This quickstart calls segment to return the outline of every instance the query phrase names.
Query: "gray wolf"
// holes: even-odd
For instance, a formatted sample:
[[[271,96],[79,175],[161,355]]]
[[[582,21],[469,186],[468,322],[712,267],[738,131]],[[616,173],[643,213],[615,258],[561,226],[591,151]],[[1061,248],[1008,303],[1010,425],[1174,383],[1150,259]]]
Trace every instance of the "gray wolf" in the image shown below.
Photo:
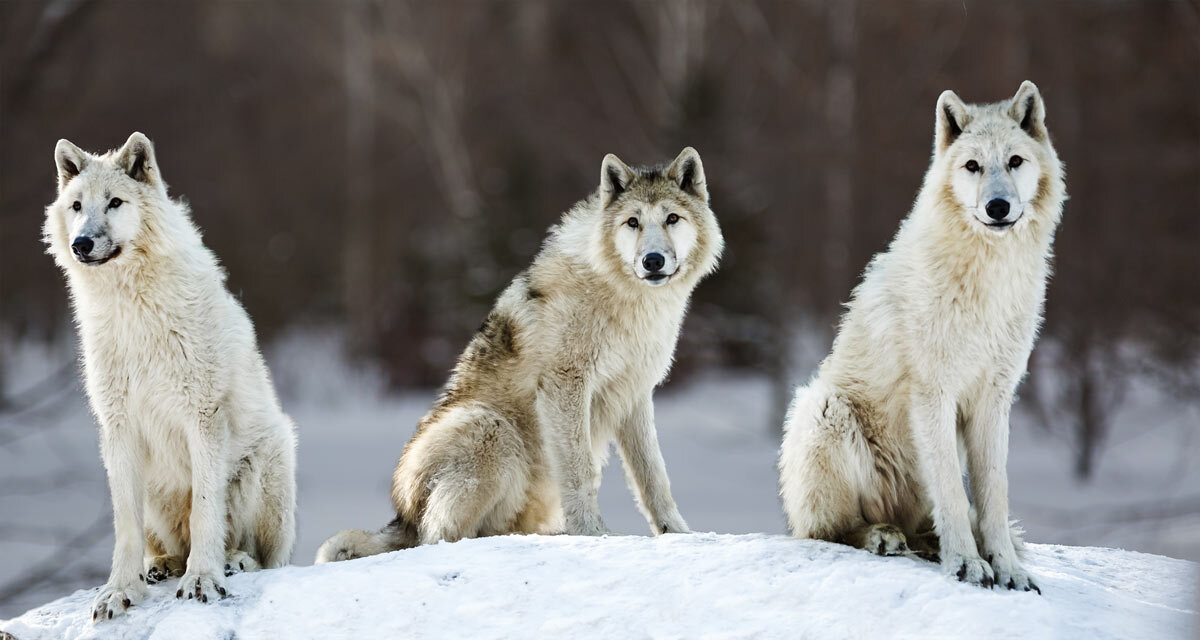
[[[183,574],[177,596],[208,602],[226,594],[226,572],[283,566],[289,560],[295,536],[295,427],[281,409],[247,312],[225,287],[225,274],[193,223],[186,205],[169,197],[152,144],[142,133],[134,133],[120,149],[100,155],[87,153],[65,139],[57,142],[58,198],[46,208],[44,239],[49,253],[65,273],[80,339],[87,394],[100,429],[100,449],[109,482],[114,513],[115,545],[110,578],[95,600],[92,619],[113,618],[147,597],[147,583]]]
[[[704,169],[697,151],[688,147],[667,167],[633,169],[611,154],[602,161],[599,189],[568,211],[551,233],[530,268],[515,277],[460,357],[444,390],[405,448],[393,475],[392,497],[397,517],[379,532],[344,531],[327,540],[318,551],[316,562],[343,560],[439,541],[511,533],[559,533],[598,535],[608,532],[599,512],[596,494],[611,441],[616,439],[629,483],[654,534],[689,531],[672,497],[654,426],[652,392],[668,373],[690,295],[699,280],[715,270],[724,242],[709,203]]]
[[[948,90],[936,102],[933,158],[919,195],[887,251],[874,257],[851,297],[832,350],[808,385],[798,389],[789,410],[779,464],[781,493],[791,532],[796,536],[842,542],[886,555],[917,552],[939,557],[944,572],[976,585],[1038,590],[1018,559],[1020,540],[1010,525],[1006,470],[1010,409],[1040,325],[1054,237],[1065,197],[1064,171],[1046,130],[1044,102],[1035,84],[1025,81],[1013,98],[996,104],[968,105]],[[969,475],[973,509],[963,485],[964,470]]]

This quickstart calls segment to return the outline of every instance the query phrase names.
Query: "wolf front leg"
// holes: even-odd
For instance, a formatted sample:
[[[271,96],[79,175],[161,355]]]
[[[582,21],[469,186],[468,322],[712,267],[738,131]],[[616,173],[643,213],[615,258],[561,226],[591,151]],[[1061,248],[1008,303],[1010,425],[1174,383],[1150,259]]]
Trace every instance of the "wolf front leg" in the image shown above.
[[[123,419],[105,419],[101,428],[101,451],[109,484],[113,509],[115,542],[110,578],[95,600],[92,611],[92,620],[110,619],[123,613],[149,595],[142,566],[145,547],[143,465],[144,461],[136,435]]]
[[[926,393],[918,392],[914,394],[911,407],[911,426],[916,446],[921,479],[930,502],[935,529],[940,541],[940,554],[943,571],[956,576],[959,580],[990,588],[995,580],[992,568],[979,557],[969,520],[969,505],[963,485],[957,445],[956,404],[939,390]]]
[[[598,503],[598,473],[592,455],[590,421],[590,395],[586,378],[582,371],[564,368],[545,375],[539,382],[537,394],[537,411],[540,428],[554,467],[560,491],[565,523],[565,533],[576,535],[602,535],[608,532],[600,515]]]
[[[1008,489],[1006,467],[1008,451],[1009,417],[1013,396],[1011,383],[1003,383],[1003,387],[990,389],[980,403],[965,429],[965,434],[970,482],[978,514],[979,552],[989,562],[994,572],[996,583],[999,587],[1024,591],[1040,591],[1020,565],[1015,548],[1013,533],[1009,520]]]
[[[228,487],[226,449],[230,434],[229,412],[213,407],[202,411],[196,423],[186,431],[192,471],[192,495],[189,525],[191,546],[186,570],[176,594],[177,598],[197,599],[202,602],[214,601],[226,595],[224,584],[224,569],[226,550],[227,495]]]
[[[679,512],[671,494],[669,481],[654,425],[652,400],[649,394],[638,403],[628,420],[618,431],[617,437],[628,483],[637,493],[642,510],[654,534],[691,532]]]

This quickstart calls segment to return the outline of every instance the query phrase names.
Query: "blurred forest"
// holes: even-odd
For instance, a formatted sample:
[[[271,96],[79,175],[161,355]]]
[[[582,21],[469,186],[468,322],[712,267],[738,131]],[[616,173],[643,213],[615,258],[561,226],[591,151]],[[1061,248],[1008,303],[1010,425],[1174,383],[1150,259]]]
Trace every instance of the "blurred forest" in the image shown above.
[[[151,136],[173,195],[185,197],[266,342],[304,325],[341,327],[351,356],[381,367],[393,387],[438,385],[497,293],[531,260],[549,224],[596,185],[602,155],[612,151],[631,163],[665,162],[687,144],[700,150],[728,247],[720,272],[699,287],[681,340],[674,380],[713,367],[759,369],[776,380],[778,411],[823,352],[801,353],[800,339],[811,334],[826,349],[843,302],[870,256],[885,247],[917,191],[930,154],[936,97],[950,87],[970,102],[1006,99],[1027,78],[1037,82],[1048,104],[1048,126],[1068,170],[1069,201],[1060,234],[1044,329],[1023,394],[1046,426],[1076,441],[1075,472],[1087,477],[1130,375],[1148,376],[1186,402],[1200,397],[1200,6],[1196,0],[1045,1],[686,0],[585,2],[518,1],[166,2],[31,0],[0,2],[0,346],[22,340],[65,340],[72,332],[63,279],[39,241],[44,206],[56,195],[51,151],[62,136],[93,152],[119,146],[134,129]],[[36,392],[38,380],[10,385]]]

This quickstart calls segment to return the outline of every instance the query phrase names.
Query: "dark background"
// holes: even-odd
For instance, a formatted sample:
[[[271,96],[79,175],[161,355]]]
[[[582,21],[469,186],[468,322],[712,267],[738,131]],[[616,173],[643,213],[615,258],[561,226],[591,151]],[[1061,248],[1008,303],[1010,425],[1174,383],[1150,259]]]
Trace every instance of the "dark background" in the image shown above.
[[[95,151],[119,146],[134,129],[153,138],[172,193],[184,196],[266,341],[297,322],[344,324],[351,354],[381,363],[392,385],[439,385],[460,347],[510,277],[527,263],[558,214],[593,188],[601,156],[613,151],[632,164],[669,160],[685,144],[700,149],[729,248],[719,274],[699,289],[680,349],[676,379],[705,366],[761,368],[780,381],[780,404],[793,380],[788,346],[801,319],[827,333],[868,256],[884,247],[908,208],[928,162],[935,97],[949,87],[971,102],[1006,99],[1026,77],[1038,83],[1048,104],[1048,125],[1068,172],[1069,203],[1059,238],[1044,334],[1064,346],[1054,363],[1032,362],[1071,371],[1072,383],[1044,403],[1070,411],[1081,439],[1081,473],[1087,473],[1087,440],[1101,441],[1107,399],[1119,397],[1126,368],[1148,369],[1182,394],[1195,395],[1200,316],[1197,246],[1200,234],[1200,21],[1197,2],[531,2],[108,2],[76,1],[0,3],[0,109],[1,321],[10,337],[49,339],[69,330],[62,278],[37,242],[43,207],[55,197],[52,149],[60,136]]]

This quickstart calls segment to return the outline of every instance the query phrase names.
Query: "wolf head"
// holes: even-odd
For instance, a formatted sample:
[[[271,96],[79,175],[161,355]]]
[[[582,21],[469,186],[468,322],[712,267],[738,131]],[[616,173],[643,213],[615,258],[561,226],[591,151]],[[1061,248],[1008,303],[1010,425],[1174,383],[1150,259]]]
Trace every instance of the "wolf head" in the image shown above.
[[[714,214],[709,207],[705,173],[699,154],[689,146],[667,167],[631,168],[612,153],[603,158],[598,198],[601,220],[601,241],[596,246],[601,247],[605,258],[621,272],[648,286],[659,287],[674,283],[692,284],[715,269],[723,246],[723,239]]]
[[[141,234],[150,210],[166,197],[166,186],[160,175],[151,142],[143,133],[134,132],[120,149],[97,156],[84,151],[64,138],[58,141],[54,155],[58,176],[58,199],[47,207],[44,237],[48,250],[64,269],[77,267],[94,268],[120,260],[122,255],[128,255]]]
[[[1024,81],[1013,98],[999,103],[982,105],[966,104],[952,91],[946,90],[937,101],[933,172],[944,186],[940,197],[954,205],[950,208],[967,218],[966,223],[979,233],[998,235],[1044,223],[1051,227],[1057,223],[1061,213],[1063,169],[1049,138],[1045,123],[1045,105],[1038,89],[1031,81]]]

